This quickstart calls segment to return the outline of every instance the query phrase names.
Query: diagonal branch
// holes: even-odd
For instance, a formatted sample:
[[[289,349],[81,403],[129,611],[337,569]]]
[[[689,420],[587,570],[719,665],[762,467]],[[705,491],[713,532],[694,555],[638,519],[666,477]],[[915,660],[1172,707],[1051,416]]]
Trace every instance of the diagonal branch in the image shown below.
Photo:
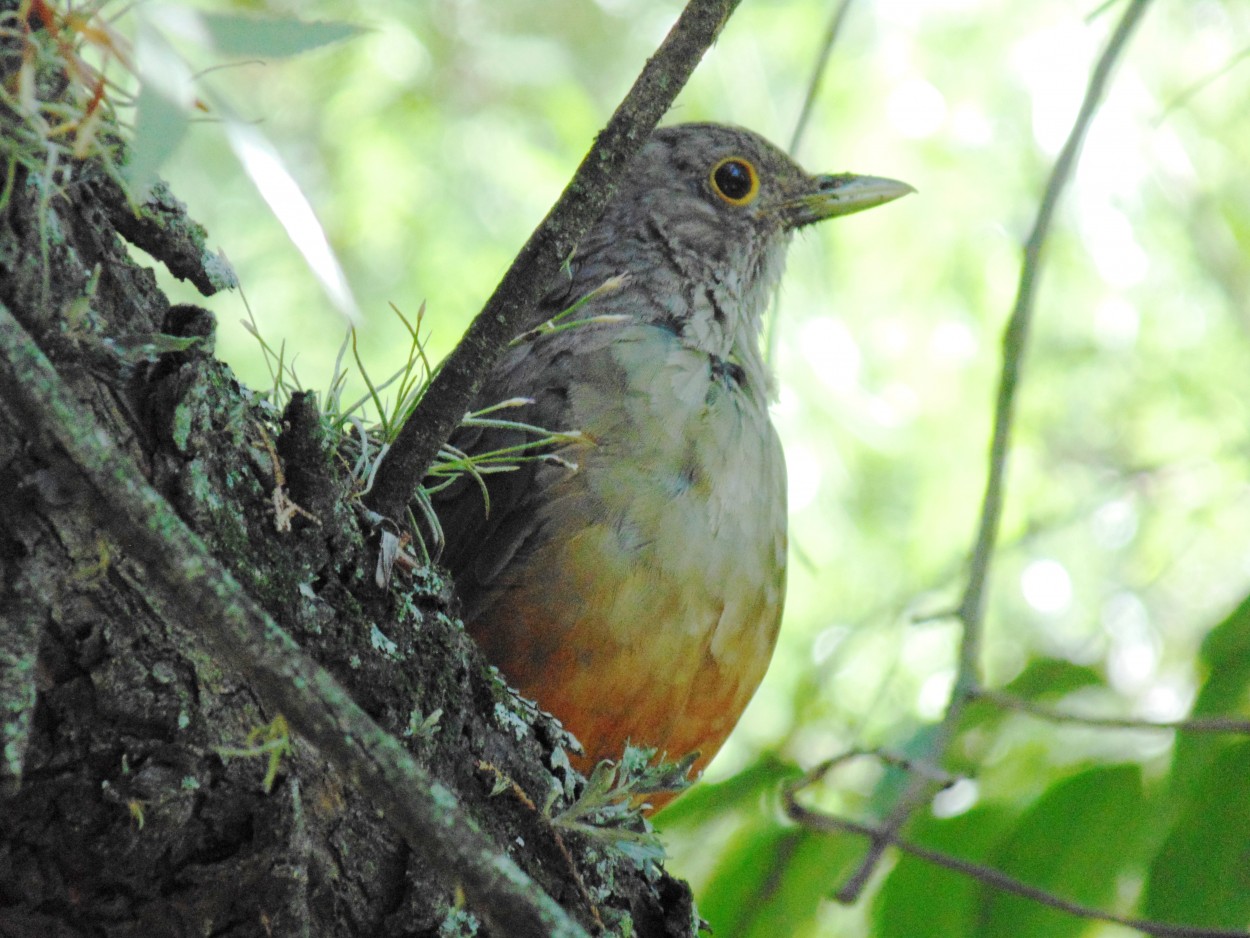
[[[580,239],[600,215],[614,191],[616,177],[643,144],[741,0],[692,0],[601,132],[558,201],[530,237],[458,345],[443,362],[420,402],[409,416],[379,470],[367,502],[374,511],[393,520],[401,519],[420,481],[441,446],[459,424],[483,378],[521,328],[524,318],[536,305]]]
[[[236,670],[269,708],[281,713],[348,779],[382,809],[409,845],[456,873],[474,910],[497,925],[497,933],[535,938],[588,938],[586,933],[464,814],[454,793],[434,780],[399,742],[382,730],[326,671],[306,656],[209,552],[158,493],[143,481],[142,473],[75,400],[43,353],[6,307],[0,304],[0,392],[36,431],[31,437],[49,441],[48,454],[64,453],[85,483],[72,489],[80,507],[99,516],[101,530],[111,530],[142,569],[166,619],[196,623],[197,630],[221,661]]]
[[[1073,173],[1085,137],[1104,94],[1109,77],[1150,0],[1131,0],[1095,67],[1088,84],[1082,106],[1048,180],[1032,229],[1026,242],[1017,296],[1003,336],[1003,362],[997,399],[986,491],[967,585],[957,612],[966,632],[961,652],[959,689],[975,687],[985,590],[1000,523],[1006,486],[1007,457],[1016,400],[1036,292],[1042,269],[1042,254],[1060,198]]]
[[[1250,933],[1242,930],[1175,924],[1122,915],[1094,908],[1065,898],[1016,878],[990,866],[963,859],[903,839],[885,825],[872,825],[814,810],[798,802],[799,793],[839,765],[866,752],[853,751],[823,763],[796,780],[784,785],[783,800],[787,816],[808,828],[825,832],[848,833],[868,838],[873,845],[891,846],[919,859],[983,883],[1000,891],[1021,897],[1077,918],[1111,923],[1128,927],[1156,938],[1250,938]],[[933,778],[924,779],[931,791]]]
[[[1003,359],[997,395],[986,488],[969,570],[968,581],[956,613],[963,629],[956,680],[950,703],[924,758],[939,763],[952,741],[967,702],[978,689],[985,593],[1000,524],[1006,488],[1007,459],[1016,401],[1038,282],[1041,276],[1043,251],[1059,201],[1072,175],[1082,145],[1114,68],[1151,0],[1130,0],[1091,74],[1081,108],[1048,179],[1024,253],[1015,302],[1003,335]],[[927,796],[928,785],[919,779],[910,784],[882,826],[885,838],[874,840],[862,863],[837,893],[838,900],[851,903],[857,899],[888,843]]]

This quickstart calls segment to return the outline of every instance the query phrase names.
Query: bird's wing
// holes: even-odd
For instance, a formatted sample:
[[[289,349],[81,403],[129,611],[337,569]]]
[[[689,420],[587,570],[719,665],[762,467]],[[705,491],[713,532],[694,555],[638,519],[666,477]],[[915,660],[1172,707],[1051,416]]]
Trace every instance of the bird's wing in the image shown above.
[[[465,474],[431,499],[445,535],[442,563],[450,570],[471,613],[473,598],[488,589],[497,573],[536,535],[542,507],[551,485],[572,471],[577,449],[585,444],[557,443],[538,450],[527,450],[504,471],[487,471],[478,480]],[[527,398],[530,402],[491,413],[490,418],[524,424],[550,432],[578,431],[571,425],[570,388],[575,384],[574,371],[586,368],[586,356],[604,355],[612,340],[612,328],[594,325],[540,337],[508,352],[477,397],[475,411],[512,398]],[[461,426],[448,443],[473,457],[503,451],[543,437],[539,432],[509,426]],[[570,464],[549,459],[563,454]]]

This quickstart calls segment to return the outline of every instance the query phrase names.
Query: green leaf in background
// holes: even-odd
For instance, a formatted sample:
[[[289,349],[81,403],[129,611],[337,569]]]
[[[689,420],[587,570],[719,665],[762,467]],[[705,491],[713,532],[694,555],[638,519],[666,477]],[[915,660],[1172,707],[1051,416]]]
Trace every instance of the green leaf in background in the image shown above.
[[[1082,689],[1105,686],[1104,678],[1096,669],[1056,658],[1041,658],[1030,662],[1020,674],[1002,688],[1004,692],[1024,700],[1052,700]]]
[[[873,911],[876,938],[954,938],[973,934],[982,903],[982,885],[974,879],[905,854],[900,858],[884,882]],[[1011,820],[1009,813],[995,806],[981,806],[957,817],[941,819],[929,815],[918,819],[909,829],[908,838],[925,846],[965,860],[982,863]]]
[[[1071,693],[1092,688],[1106,688],[1105,679],[1096,669],[1056,658],[1041,658],[1028,663],[1022,672],[1001,688],[1002,692],[1022,701],[1055,701]],[[992,700],[976,699],[969,706],[959,727],[964,734],[972,730],[989,731],[999,726],[1003,720],[1018,715],[1014,711]],[[958,765],[960,770],[975,771],[975,766]]]
[[[145,81],[141,86],[136,102],[135,130],[128,151],[128,160],[125,166],[126,177],[136,190],[143,191],[155,181],[159,169],[174,152],[185,137],[189,124],[187,112],[182,106],[154,88],[150,82]]]
[[[1190,782],[1188,798],[1162,847],[1151,863],[1146,883],[1143,914],[1152,919],[1186,924],[1245,928],[1250,922],[1250,745],[1244,741],[1222,751]]]
[[[1117,879],[1126,872],[1125,865],[1138,841],[1138,826],[1149,817],[1143,806],[1140,767],[1134,764],[1095,767],[1058,782],[1042,794],[989,856],[988,864],[1007,874],[1069,900],[1096,908],[1106,908],[1113,904]],[[984,938],[1060,938],[1081,933],[1089,923],[1033,902],[983,886],[984,901],[977,929],[969,934]]]
[[[890,759],[881,759],[883,771],[880,781],[875,785],[865,811],[872,816],[883,817],[889,814],[915,778],[915,770],[895,763]],[[939,729],[936,724],[925,724],[916,728],[896,747],[890,747],[891,754],[913,761],[917,765],[930,765]]]
[[[774,755],[766,753],[760,759],[740,772],[722,781],[698,784],[662,811],[656,818],[656,826],[662,832],[682,827],[692,827],[720,819],[735,811],[750,813],[761,811],[761,805],[774,799],[782,783],[795,779],[801,774],[796,766],[782,762]]]
[[[1192,716],[1234,716],[1247,714],[1247,693],[1250,688],[1250,598],[1247,598],[1207,634],[1202,644],[1199,659],[1206,676],[1192,708]],[[1196,797],[1192,789],[1204,784],[1211,763],[1229,743],[1229,737],[1214,734],[1180,733],[1177,739],[1173,760],[1172,786],[1177,798],[1187,801]]]
[[[220,53],[231,56],[264,58],[292,56],[344,40],[364,32],[360,27],[338,22],[306,22],[290,17],[256,17],[225,14],[200,13],[199,17],[210,36],[213,47]]]
[[[711,924],[714,934],[742,938],[776,938],[808,934],[822,903],[863,853],[863,841],[852,836],[818,833],[779,825],[769,817],[763,826],[745,831],[725,854],[713,880],[706,886],[698,900],[699,913]]]
[[[777,803],[780,784],[798,777],[799,770],[766,753],[754,764],[722,782],[698,785],[659,815],[657,825],[666,844],[677,848],[667,865],[678,876],[690,876],[699,884],[697,904],[700,915],[710,923],[715,935],[739,938],[770,938],[818,934],[816,920],[823,902],[864,852],[864,841],[853,836],[816,833],[784,825]]]
[[[149,20],[138,18],[133,47],[136,74],[140,83],[135,103],[134,132],[129,145],[125,173],[132,186],[142,192],[154,181],[159,170],[174,153],[187,135],[191,113],[197,101],[193,70],[173,47],[158,27]]]

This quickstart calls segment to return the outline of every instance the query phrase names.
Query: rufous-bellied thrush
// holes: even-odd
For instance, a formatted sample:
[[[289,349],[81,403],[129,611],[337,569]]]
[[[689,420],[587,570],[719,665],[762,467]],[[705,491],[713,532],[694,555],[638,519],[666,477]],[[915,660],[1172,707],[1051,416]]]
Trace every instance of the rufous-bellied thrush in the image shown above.
[[[533,328],[591,296],[554,330],[533,329],[495,367],[479,394],[478,407],[519,396],[533,402],[497,416],[557,431],[577,430],[580,436],[555,447],[560,459],[521,461],[515,470],[486,476],[489,509],[478,487],[463,480],[435,502],[447,539],[444,558],[460,590],[466,627],[510,683],[559,718],[586,747],[584,766],[621,755],[627,740],[678,756],[699,750],[698,769],[716,755],[765,674],[777,635],[786,584],[786,477],[782,449],[767,412],[772,377],[760,349],[761,320],[780,277],[791,232],[810,224],[877,206],[913,191],[901,181],[865,176],[808,174],[779,149],[745,129],[702,122],[659,129],[624,173],[614,198],[526,325]],[[463,427],[452,443],[472,454],[500,450],[525,441],[521,429]]]

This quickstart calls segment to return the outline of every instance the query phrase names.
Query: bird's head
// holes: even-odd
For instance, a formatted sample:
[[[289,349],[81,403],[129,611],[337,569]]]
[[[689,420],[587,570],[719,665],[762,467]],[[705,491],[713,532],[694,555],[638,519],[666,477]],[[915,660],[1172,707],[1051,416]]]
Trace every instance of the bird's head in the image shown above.
[[[761,136],[742,128],[710,123],[688,123],[658,129],[624,172],[613,200],[578,252],[587,264],[588,280],[623,272],[650,293],[652,311],[645,317],[664,322],[715,354],[724,354],[756,339],[761,315],[780,276],[790,233],[809,224],[879,206],[915,190],[893,179],[848,174],[812,175]]]
[[[766,239],[779,236],[821,220],[851,214],[889,202],[915,190],[910,185],[891,179],[850,174],[812,175],[763,137],[743,128],[711,123],[688,123],[657,129],[620,183],[617,201],[620,208],[635,206],[690,224],[690,234],[699,236],[690,246],[698,250],[736,236],[739,240]]]

